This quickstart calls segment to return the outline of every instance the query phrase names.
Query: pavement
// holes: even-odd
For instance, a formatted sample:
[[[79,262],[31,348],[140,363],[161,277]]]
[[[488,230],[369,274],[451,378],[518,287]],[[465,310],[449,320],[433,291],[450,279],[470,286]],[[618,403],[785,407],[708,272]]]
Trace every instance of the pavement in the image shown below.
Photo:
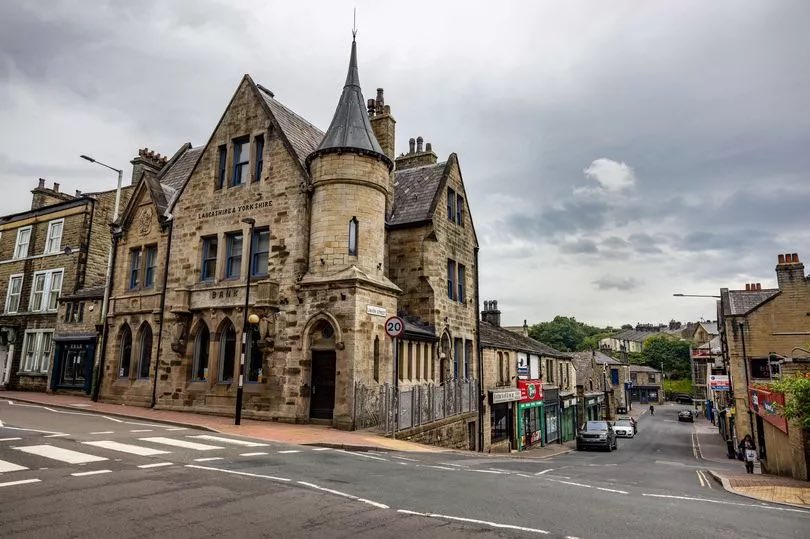
[[[745,497],[772,503],[777,503],[810,510],[810,482],[785,477],[762,473],[759,463],[755,464],[754,474],[745,473],[744,463],[735,459],[728,459],[726,443],[715,426],[705,418],[698,418],[694,425],[695,435],[698,441],[698,448],[701,459],[711,466],[709,471],[713,478],[727,491]]]
[[[162,535],[174,537],[222,536],[257,537],[520,537],[540,534],[552,537],[604,537],[649,538],[651,515],[654,519],[656,537],[680,539],[684,536],[805,537],[810,525],[810,511],[744,498],[723,490],[710,477],[700,454],[693,424],[676,422],[678,406],[657,406],[655,416],[643,415],[637,437],[619,440],[617,452],[574,451],[533,459],[529,452],[508,458],[472,452],[413,452],[379,448],[360,451],[279,442],[132,417],[90,413],[80,408],[23,403],[0,398],[0,534],[4,537],[140,537]],[[728,470],[739,469],[732,460]]]
[[[95,402],[85,397],[75,395],[17,391],[0,391],[0,400],[7,399],[14,401],[73,410],[78,410],[117,417],[130,418],[207,430],[218,433],[245,436],[268,441],[301,445],[315,445],[342,449],[365,450],[391,450],[413,452],[445,452],[445,449],[386,437],[367,431],[344,431],[321,425],[305,424],[297,424],[241,419],[241,425],[233,425],[233,418],[187,412],[172,411],[99,402]]]

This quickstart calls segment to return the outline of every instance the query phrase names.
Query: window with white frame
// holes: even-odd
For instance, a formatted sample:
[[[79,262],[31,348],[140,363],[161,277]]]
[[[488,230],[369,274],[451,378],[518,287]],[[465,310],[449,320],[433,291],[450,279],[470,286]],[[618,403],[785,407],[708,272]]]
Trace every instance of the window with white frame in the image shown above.
[[[23,274],[18,274],[10,276],[5,307],[5,314],[17,313],[19,309],[23,280]]]
[[[23,363],[21,371],[31,373],[48,373],[51,358],[53,330],[39,330],[37,331],[26,331],[23,346]]]
[[[45,254],[56,253],[60,251],[61,247],[61,242],[64,223],[63,219],[49,221],[45,250]]]
[[[57,307],[57,301],[61,291],[63,276],[63,269],[44,271],[34,273],[31,295],[29,306],[29,310],[33,312],[46,311],[55,311]]]
[[[23,258],[27,256],[30,242],[31,232],[31,225],[18,229],[13,258]]]

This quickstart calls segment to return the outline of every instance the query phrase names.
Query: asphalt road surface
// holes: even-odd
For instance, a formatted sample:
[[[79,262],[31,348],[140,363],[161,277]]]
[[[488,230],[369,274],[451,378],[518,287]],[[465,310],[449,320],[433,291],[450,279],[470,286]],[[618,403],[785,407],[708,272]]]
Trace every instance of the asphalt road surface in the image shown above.
[[[725,492],[707,473],[706,468],[741,467],[740,462],[704,462],[696,445],[693,426],[676,422],[678,406],[658,406],[655,416],[643,416],[636,439],[621,439],[616,452],[573,452],[548,459],[496,457],[460,452],[432,453],[358,452],[264,442],[178,427],[18,403],[0,400],[0,537],[196,537],[203,536],[276,537],[521,537],[535,535],[570,538],[661,537],[808,537],[810,511],[759,502]]]

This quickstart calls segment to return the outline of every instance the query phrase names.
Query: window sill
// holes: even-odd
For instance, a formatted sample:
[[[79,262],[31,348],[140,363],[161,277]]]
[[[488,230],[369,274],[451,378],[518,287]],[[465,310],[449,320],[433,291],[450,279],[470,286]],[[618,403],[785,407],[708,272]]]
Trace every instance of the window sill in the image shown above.
[[[17,375],[21,376],[34,377],[43,378],[47,378],[48,374],[46,373],[39,372],[25,371],[18,371]]]

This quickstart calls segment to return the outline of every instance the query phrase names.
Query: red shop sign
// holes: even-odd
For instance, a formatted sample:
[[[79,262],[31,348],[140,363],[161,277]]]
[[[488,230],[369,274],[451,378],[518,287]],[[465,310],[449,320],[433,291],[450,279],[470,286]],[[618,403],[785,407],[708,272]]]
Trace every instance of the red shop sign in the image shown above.
[[[521,402],[543,401],[543,385],[541,380],[518,380],[517,383],[521,396]]]

